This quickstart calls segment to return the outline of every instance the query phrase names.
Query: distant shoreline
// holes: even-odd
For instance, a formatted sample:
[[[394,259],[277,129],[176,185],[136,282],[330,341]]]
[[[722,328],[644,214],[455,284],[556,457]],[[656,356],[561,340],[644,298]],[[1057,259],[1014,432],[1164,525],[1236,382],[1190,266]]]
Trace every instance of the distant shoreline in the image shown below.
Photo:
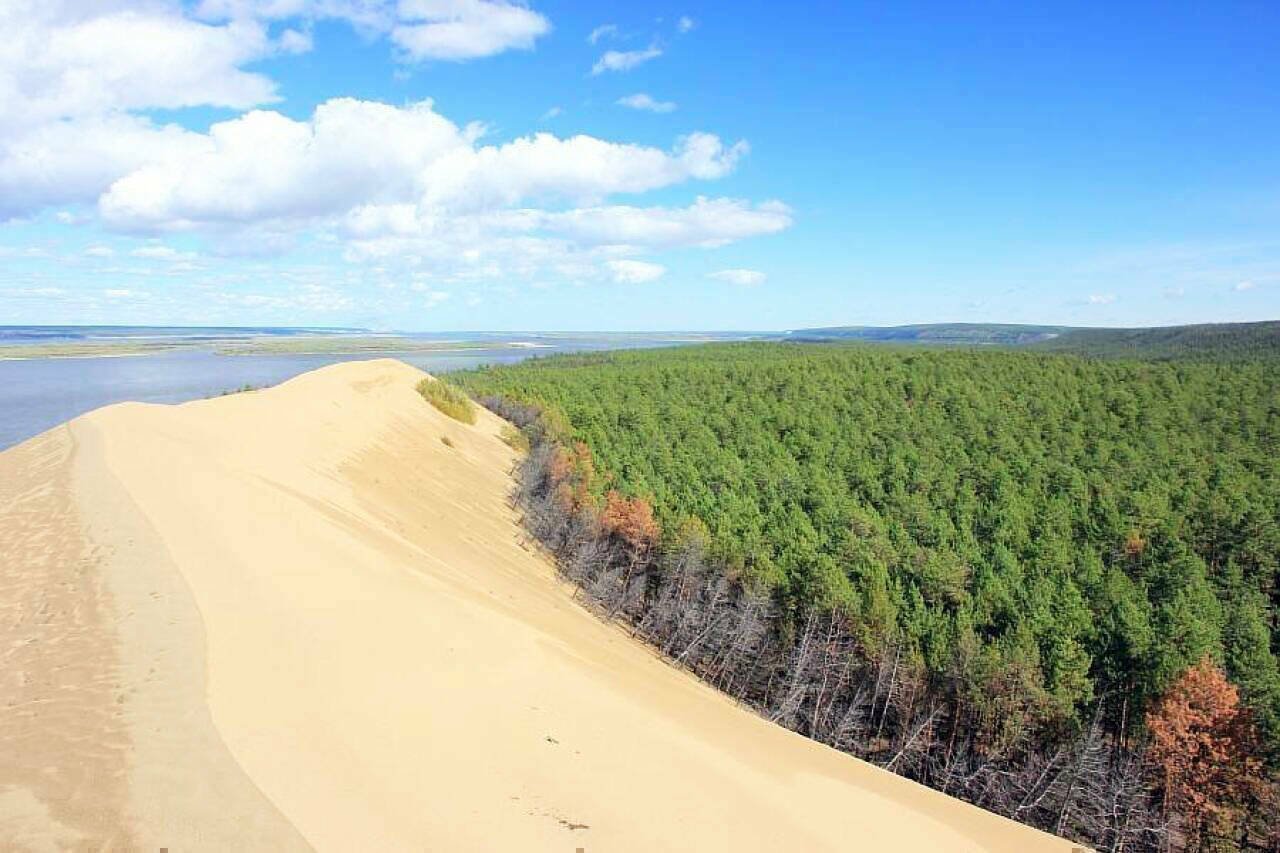
[[[40,343],[0,344],[0,361],[70,358],[139,357],[184,351],[208,351],[225,356],[270,355],[385,355],[424,353],[467,352],[479,350],[510,349],[523,350],[556,348],[553,344],[517,340],[511,341],[485,341],[466,339],[447,341],[423,341],[400,337],[351,337],[336,335],[330,336],[273,338],[265,337],[246,340],[199,340],[163,342],[140,346],[137,341],[44,344]]]

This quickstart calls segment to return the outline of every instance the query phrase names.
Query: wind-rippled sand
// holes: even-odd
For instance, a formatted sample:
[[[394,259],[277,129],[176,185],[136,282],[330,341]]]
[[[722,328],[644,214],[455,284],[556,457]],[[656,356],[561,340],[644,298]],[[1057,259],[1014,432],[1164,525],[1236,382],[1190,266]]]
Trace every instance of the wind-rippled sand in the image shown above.
[[[1067,850],[1069,844],[915,785],[769,724],[654,656],[648,649],[579,606],[546,561],[527,547],[508,498],[515,455],[498,437],[501,422],[484,411],[475,427],[449,420],[423,401],[414,388],[424,374],[395,360],[329,366],[271,389],[173,406],[125,404],[97,410],[0,455],[0,850],[550,850]]]

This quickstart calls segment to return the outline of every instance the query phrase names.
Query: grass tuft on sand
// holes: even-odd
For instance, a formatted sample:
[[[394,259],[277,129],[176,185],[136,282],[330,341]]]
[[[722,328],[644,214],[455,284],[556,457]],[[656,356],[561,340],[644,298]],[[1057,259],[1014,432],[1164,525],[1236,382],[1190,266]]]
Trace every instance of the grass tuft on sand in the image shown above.
[[[476,406],[463,391],[440,379],[428,378],[421,381],[417,387],[418,392],[429,402],[439,410],[453,419],[470,425],[476,422]]]
[[[522,453],[528,453],[530,449],[530,443],[528,437],[520,430],[510,424],[504,424],[501,429],[500,436],[501,440],[509,446]]]

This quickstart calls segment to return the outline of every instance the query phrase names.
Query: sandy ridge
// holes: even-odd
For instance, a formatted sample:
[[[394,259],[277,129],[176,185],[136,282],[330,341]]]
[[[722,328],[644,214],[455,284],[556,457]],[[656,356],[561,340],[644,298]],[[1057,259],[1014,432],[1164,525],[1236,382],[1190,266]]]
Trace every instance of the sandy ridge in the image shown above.
[[[1068,850],[1071,845],[910,783],[778,728],[743,710],[575,604],[546,561],[521,547],[521,529],[506,500],[514,454],[498,438],[500,422],[486,412],[474,428],[446,419],[413,392],[422,373],[397,361],[381,360],[333,365],[265,391],[173,406],[129,404],[102,409],[0,455],[0,582],[4,590],[0,709],[0,835],[19,849],[103,848],[469,850],[839,849]],[[71,717],[83,720],[78,740],[54,737]],[[73,710],[55,718],[48,697]],[[85,772],[104,784],[76,784]]]

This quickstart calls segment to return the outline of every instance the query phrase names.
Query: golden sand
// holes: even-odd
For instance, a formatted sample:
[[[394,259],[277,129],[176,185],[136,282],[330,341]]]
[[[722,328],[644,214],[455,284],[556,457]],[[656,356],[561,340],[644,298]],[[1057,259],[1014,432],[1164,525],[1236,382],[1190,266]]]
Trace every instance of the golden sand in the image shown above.
[[[656,657],[649,649],[578,605],[546,560],[527,547],[508,497],[516,454],[499,439],[500,421],[484,411],[475,427],[452,421],[424,402],[413,388],[425,374],[394,360],[328,366],[271,389],[172,406],[126,404],[100,409],[0,455],[0,849],[336,850],[577,850],[1070,850],[1068,843],[926,789],[772,725]]]

